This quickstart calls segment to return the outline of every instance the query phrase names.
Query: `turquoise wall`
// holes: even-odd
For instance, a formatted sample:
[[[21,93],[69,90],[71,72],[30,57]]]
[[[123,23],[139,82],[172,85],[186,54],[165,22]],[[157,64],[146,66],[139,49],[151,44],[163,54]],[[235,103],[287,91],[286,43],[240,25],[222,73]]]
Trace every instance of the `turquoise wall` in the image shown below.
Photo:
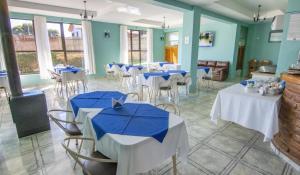
[[[281,43],[276,42],[272,43],[268,42],[269,38],[269,34],[271,30],[271,22],[266,22],[268,23],[262,23],[249,25],[248,28],[248,35],[247,39],[244,63],[244,70],[243,68],[244,75],[246,75],[248,71],[248,61],[255,58],[255,59],[259,60],[268,59],[270,60],[276,65],[278,61],[278,56],[280,48]]]
[[[165,35],[164,32],[164,30],[160,29],[153,29],[153,61],[156,62],[164,61],[164,54],[165,56],[164,49],[164,40],[161,40],[160,37]]]
[[[119,56],[120,58],[120,26],[121,25],[117,24],[98,22],[93,21],[92,24],[93,40],[95,57],[96,69],[97,75],[103,76],[105,72],[104,71],[104,65],[114,62],[118,62],[120,61]],[[108,31],[109,29],[111,38],[105,38],[104,35],[104,31]]]
[[[300,41],[289,41],[286,39],[288,30],[290,16],[291,14],[296,12],[299,13],[300,11],[300,1],[298,0],[289,0],[288,7],[288,11],[285,15],[284,25],[284,29],[283,40],[280,47],[278,62],[278,65],[276,73],[278,75],[280,75],[280,73],[287,71],[289,66],[292,64],[296,63],[296,62],[298,58],[298,53],[300,49]]]
[[[235,42],[236,30],[236,24],[229,24],[217,21],[216,21],[205,24],[200,25],[200,32],[206,32],[210,31],[215,33],[215,36],[214,43],[213,47],[199,47],[199,50],[198,59],[205,60],[230,61],[231,65],[233,63],[234,51]]]

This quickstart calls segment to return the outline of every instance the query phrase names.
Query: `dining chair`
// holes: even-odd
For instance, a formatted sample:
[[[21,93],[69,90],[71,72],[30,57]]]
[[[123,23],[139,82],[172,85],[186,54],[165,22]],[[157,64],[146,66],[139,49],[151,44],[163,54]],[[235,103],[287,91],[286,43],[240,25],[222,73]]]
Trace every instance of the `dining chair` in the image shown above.
[[[115,175],[117,170],[117,162],[110,159],[101,153],[95,150],[95,140],[91,138],[82,138],[84,137],[79,138],[75,138],[69,137],[70,138],[65,138],[62,144],[62,145],[66,150],[69,155],[74,159],[76,163],[78,163],[81,167],[84,175]],[[87,141],[92,142],[92,149],[90,155],[83,155],[80,150],[76,150],[76,151],[72,149],[67,145],[66,146],[66,142],[68,143],[72,140],[73,140],[76,139],[81,140],[81,144],[82,143]]]
[[[191,79],[191,75],[189,74],[187,75],[177,82],[177,86],[180,87],[182,86],[185,87],[186,93],[187,96],[189,93],[189,87]]]
[[[176,102],[178,95],[178,86],[177,88],[178,77],[174,75],[173,75],[169,78],[170,79],[164,82],[166,83],[161,83],[159,86],[159,94],[157,95],[161,96],[163,94],[160,92],[164,91],[167,92],[167,96],[169,97],[169,100],[175,100]],[[163,77],[158,77],[161,78]]]
[[[178,105],[171,103],[161,103],[156,105],[155,106],[157,107],[167,111],[170,112],[174,113],[176,115],[180,116],[180,111]]]
[[[3,90],[5,94],[6,98],[9,98],[9,95],[6,89],[7,88],[3,86],[3,88],[1,85],[0,90]]]
[[[207,89],[211,88],[214,88],[213,80],[214,74],[214,72],[211,68],[208,73],[202,76],[202,81],[204,85],[204,87],[209,88]]]
[[[55,80],[55,86],[54,88],[56,89],[57,93],[59,89],[61,94],[63,92],[63,88],[62,79],[61,75],[53,71],[48,69],[49,75],[50,73],[50,78],[54,80]]]
[[[141,101],[140,95],[138,93],[134,92],[131,92],[126,94],[127,96],[128,97],[132,97],[132,98],[136,97],[137,99],[137,101]]]
[[[81,122],[77,122],[73,119],[72,121],[68,121],[67,118],[67,113],[73,115],[72,111],[65,110],[61,109],[52,109],[47,112],[48,117],[61,129],[63,130],[65,134],[69,137],[82,136],[82,134],[79,128],[78,127],[79,124],[83,124]],[[55,117],[54,117],[53,113],[57,113],[55,112],[64,113],[66,114],[66,118],[65,120]],[[78,141],[76,141],[76,145],[78,145]],[[67,145],[68,147],[69,145],[69,141]]]
[[[114,71],[110,69],[109,69],[107,65],[104,65],[105,74],[105,78],[109,78],[113,79],[114,77]]]

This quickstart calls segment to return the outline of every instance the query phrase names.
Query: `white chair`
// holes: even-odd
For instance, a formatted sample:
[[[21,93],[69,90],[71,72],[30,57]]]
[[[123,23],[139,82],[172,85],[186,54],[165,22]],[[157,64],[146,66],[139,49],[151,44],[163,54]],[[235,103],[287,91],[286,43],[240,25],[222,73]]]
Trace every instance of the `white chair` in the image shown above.
[[[113,80],[114,76],[114,72],[111,68],[110,69],[108,65],[104,65],[105,75],[106,78],[112,78]]]

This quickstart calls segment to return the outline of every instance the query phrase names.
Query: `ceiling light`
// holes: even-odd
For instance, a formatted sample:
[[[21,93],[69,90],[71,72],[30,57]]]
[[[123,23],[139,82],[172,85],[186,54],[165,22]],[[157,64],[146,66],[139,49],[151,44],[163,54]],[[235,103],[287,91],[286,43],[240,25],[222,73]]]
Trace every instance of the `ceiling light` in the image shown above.
[[[83,20],[88,20],[90,18],[92,20],[94,16],[94,14],[91,14],[89,18],[88,11],[86,9],[86,5],[87,1],[85,0],[83,1],[84,5],[84,11],[81,12],[80,15]]]
[[[140,16],[141,14],[140,9],[132,6],[129,6],[125,7],[121,7],[117,8],[117,11],[121,13],[126,13],[134,15],[136,15]]]
[[[260,11],[262,6],[260,5],[258,5],[258,11],[256,16],[255,12],[253,16],[253,21],[256,22],[264,21],[267,19],[265,17],[261,19],[260,16]]]

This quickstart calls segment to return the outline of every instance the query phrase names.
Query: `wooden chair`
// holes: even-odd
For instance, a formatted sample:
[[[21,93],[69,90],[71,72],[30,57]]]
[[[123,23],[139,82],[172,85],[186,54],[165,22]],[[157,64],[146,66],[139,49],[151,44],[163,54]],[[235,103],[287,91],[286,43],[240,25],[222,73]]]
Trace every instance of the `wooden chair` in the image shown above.
[[[258,67],[258,61],[255,59],[251,59],[248,63],[248,77],[251,77],[251,73],[256,71]]]
[[[105,156],[101,153],[95,150],[95,143],[94,139],[90,138],[85,138],[80,137],[76,138],[66,138],[62,144],[62,145],[66,150],[69,154],[75,161],[77,163],[82,167],[83,174],[86,175],[115,175],[117,170],[117,162],[112,160]],[[91,154],[87,156],[80,153],[80,149],[75,151],[70,148],[66,145],[66,141],[68,143],[72,140],[73,140],[76,139],[81,140],[81,144],[84,141],[88,141],[92,142],[92,147]]]
[[[170,103],[163,103],[155,105],[157,107],[170,112],[174,113],[176,115],[180,116],[180,112],[179,108],[176,104]]]

